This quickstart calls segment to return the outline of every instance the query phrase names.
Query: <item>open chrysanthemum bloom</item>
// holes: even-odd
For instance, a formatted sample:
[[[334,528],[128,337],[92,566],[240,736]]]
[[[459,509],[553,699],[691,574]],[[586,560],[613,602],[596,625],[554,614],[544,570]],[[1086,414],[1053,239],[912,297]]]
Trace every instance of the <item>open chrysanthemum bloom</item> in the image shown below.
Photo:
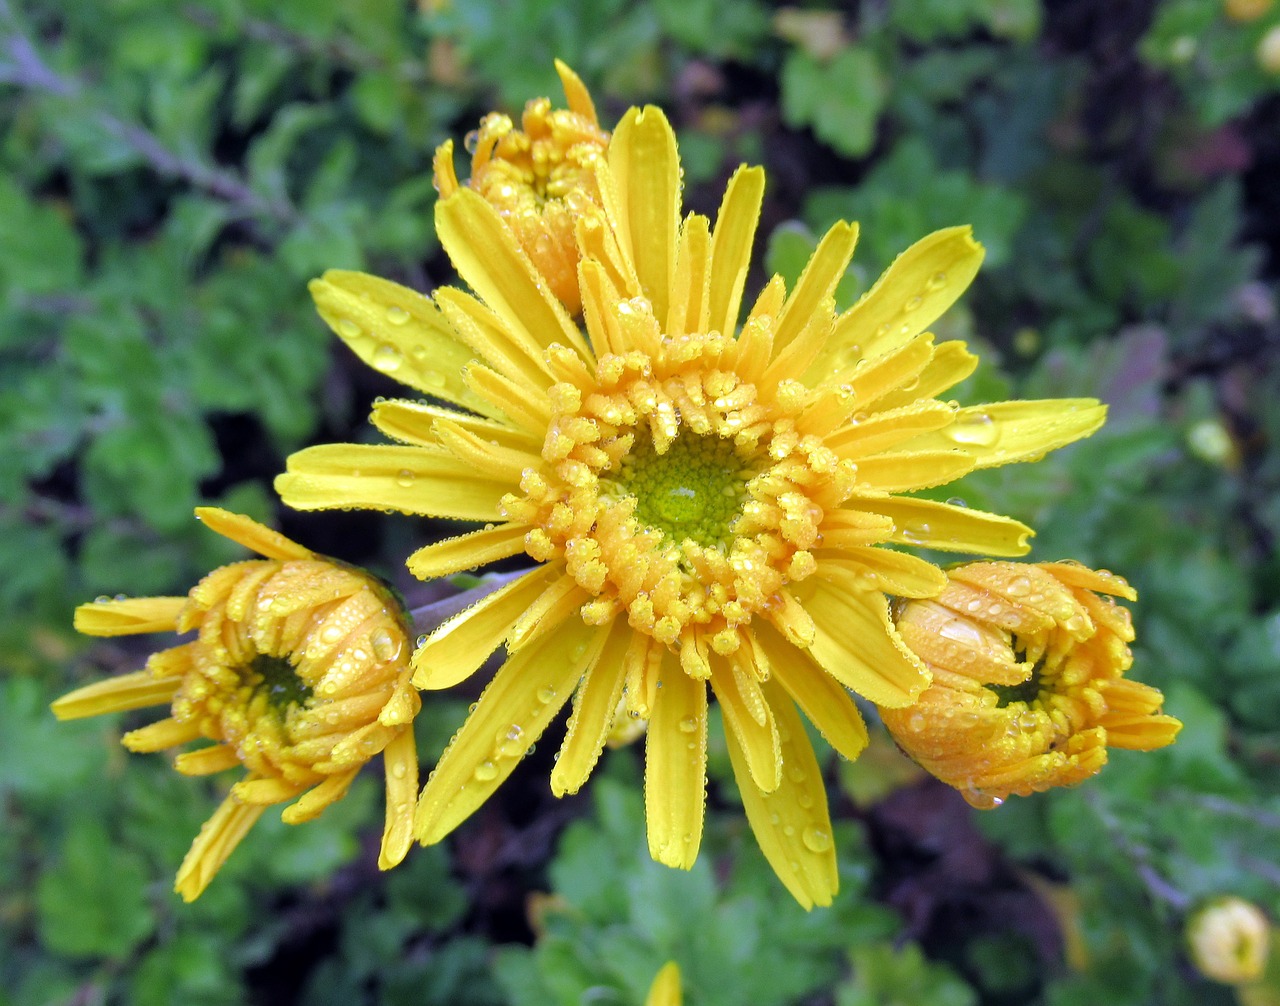
[[[574,708],[551,781],[557,795],[577,791],[594,767],[621,699],[630,714],[646,719],[646,811],[651,853],[665,864],[687,868],[695,860],[702,828],[709,691],[717,698],[748,817],[769,861],[802,905],[828,903],[837,885],[822,777],[797,706],[846,758],[861,752],[867,736],[849,689],[885,706],[909,706],[929,683],[929,673],[892,627],[886,594],[929,598],[946,585],[938,567],[883,544],[904,543],[998,555],[1022,555],[1029,528],[1005,517],[900,495],[950,481],[974,468],[1030,459],[1096,430],[1104,410],[1091,400],[1004,403],[968,409],[935,397],[968,375],[977,361],[959,342],[936,346],[926,328],[967,288],[983,255],[966,227],[937,232],[907,251],[855,307],[837,316],[831,296],[852,255],[856,228],[837,224],[823,240],[793,291],[770,280],[739,327],[740,307],[765,180],[760,169],[742,169],[732,178],[714,225],[695,213],[681,220],[679,163],[673,131],[657,108],[624,115],[597,173],[603,208],[578,222],[585,339],[487,202],[463,188],[437,204],[437,230],[457,269],[479,297],[443,288],[431,299],[358,273],[331,273],[313,285],[321,313],[339,334],[386,345],[406,364],[396,372],[410,385],[471,412],[404,401],[376,405],[373,422],[404,446],[326,445],[296,453],[276,486],[288,504],[305,509],[359,505],[489,523],[482,529],[427,546],[408,560],[415,575],[434,578],[522,553],[541,563],[440,627],[414,656],[418,685],[444,689],[468,677],[504,641],[509,655],[425,787],[415,827],[423,842],[437,842],[485,801],[571,696]]]
[[[123,735],[123,744],[134,752],[153,752],[205,738],[216,743],[177,755],[177,771],[198,777],[242,765],[248,771],[201,830],[179,870],[175,889],[188,901],[197,897],[267,806],[297,798],[281,815],[290,825],[310,820],[343,796],[363,765],[382,751],[386,778],[386,823],[379,864],[384,870],[399,863],[411,842],[418,773],[412,722],[421,704],[409,678],[407,626],[399,604],[372,576],[316,554],[248,518],[212,508],[196,510],[210,528],[266,557],[223,566],[209,574],[185,596],[98,601],[76,609],[75,628],[88,635],[113,636],[167,631],[196,632],[194,639],[150,656],[145,669],[84,687],[57,700],[51,708],[59,718],[68,719],[169,704],[171,716]]]
[[[1107,747],[1148,750],[1171,744],[1182,724],[1161,712],[1161,691],[1123,676],[1133,662],[1128,643],[1134,639],[1129,612],[1104,594],[1137,599],[1131,587],[1122,578],[1073,563],[969,563],[948,572],[948,587],[934,599],[905,602],[896,619],[901,636],[933,672],[933,682],[912,708],[881,709],[882,718],[901,747],[933,775],[960,790],[972,806],[995,807],[1011,794],[1026,795],[1057,786],[1072,786],[1097,773],[1107,760]]]
[[[494,206],[526,254],[549,284],[554,295],[575,315],[581,310],[577,270],[579,255],[575,234],[575,220],[585,206],[600,201],[595,179],[595,165],[607,148],[610,134],[600,128],[590,93],[570,68],[557,59],[556,66],[570,107],[553,110],[548,98],[538,98],[526,103],[519,130],[508,115],[496,112],[485,115],[478,130],[467,136],[466,145],[472,159],[469,186]],[[434,181],[442,197],[448,197],[460,187],[453,166],[453,143],[449,140],[437,150],[434,161]]]

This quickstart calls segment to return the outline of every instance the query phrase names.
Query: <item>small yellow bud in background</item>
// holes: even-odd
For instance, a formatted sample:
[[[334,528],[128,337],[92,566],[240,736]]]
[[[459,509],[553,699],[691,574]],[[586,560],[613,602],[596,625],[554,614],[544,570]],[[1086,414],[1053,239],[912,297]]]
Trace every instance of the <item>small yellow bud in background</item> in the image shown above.
[[[1237,22],[1249,22],[1257,20],[1269,11],[1273,5],[1274,0],[1224,0],[1224,10],[1228,18]]]
[[[1233,468],[1239,463],[1240,457],[1238,448],[1230,432],[1219,419],[1207,419],[1196,423],[1188,430],[1186,438],[1188,448],[1192,454],[1206,462],[1228,468]]]
[[[1198,970],[1207,977],[1226,984],[1239,984],[1257,980],[1266,968],[1271,924],[1258,907],[1236,896],[1224,896],[1212,900],[1191,916],[1187,928],[1187,936],[1191,960]]]
[[[1275,25],[1261,38],[1256,51],[1259,65],[1267,73],[1280,75],[1280,25]]]

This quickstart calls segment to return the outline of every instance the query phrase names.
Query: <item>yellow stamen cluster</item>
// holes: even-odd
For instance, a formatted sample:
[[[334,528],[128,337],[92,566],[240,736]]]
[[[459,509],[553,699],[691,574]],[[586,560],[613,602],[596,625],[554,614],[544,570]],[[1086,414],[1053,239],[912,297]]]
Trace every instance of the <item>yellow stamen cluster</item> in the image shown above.
[[[408,623],[397,601],[372,577],[317,555],[246,518],[209,508],[196,512],[217,531],[272,557],[221,566],[199,582],[185,598],[145,598],[95,602],[76,609],[76,629],[91,635],[118,635],[168,630],[197,633],[192,641],[151,655],[144,670],[80,688],[55,702],[52,710],[64,720],[169,703],[172,716],[125,734],[121,741],[133,752],[153,752],[205,738],[216,743],[177,755],[174,765],[184,775],[202,776],[242,765],[248,770],[195,841],[178,874],[177,889],[188,901],[198,896],[266,806],[296,799],[281,815],[290,825],[308,821],[343,796],[359,771],[374,756],[385,751],[388,804],[381,867],[395,866],[407,852],[418,767],[411,726],[421,702],[410,682]]]
[[[550,389],[554,411],[541,454],[554,478],[530,469],[521,481],[522,494],[503,497],[504,516],[533,526],[526,539],[526,551],[541,562],[563,557],[570,576],[590,599],[581,609],[588,624],[601,624],[625,610],[632,627],[665,645],[680,644],[684,666],[697,677],[707,677],[706,648],[725,655],[737,651],[742,641],[739,631],[756,614],[776,606],[779,589],[812,573],[823,513],[848,497],[855,485],[856,467],[799,430],[798,421],[812,396],[797,381],[760,385],[743,373],[768,337],[769,317],[753,319],[738,340],[715,333],[663,338],[647,304],[638,298],[620,303],[619,322],[647,332],[652,351],[602,356],[593,370],[569,351],[551,354],[563,380]]]
[[[1146,750],[1170,744],[1182,724],[1159,712],[1163,697],[1157,689],[1122,677],[1133,661],[1127,643],[1134,639],[1128,611],[1098,593],[1134,598],[1133,590],[1119,577],[1071,563],[1031,564],[994,562],[970,564],[948,571],[949,585],[937,598],[907,602],[898,613],[897,624],[904,640],[933,671],[933,683],[911,708],[881,710],[882,718],[901,747],[934,775],[959,789],[972,806],[990,808],[1009,796],[1076,784],[1098,772],[1107,760],[1107,746]]]
[[[500,112],[490,112],[464,141],[472,159],[469,186],[481,194],[497,210],[558,299],[575,315],[581,310],[577,273],[579,253],[575,231],[576,219],[586,205],[600,202],[594,169],[607,148],[610,134],[600,128],[589,93],[568,66],[556,61],[570,108],[553,110],[549,98],[538,98],[526,103],[519,129],[510,117]],[[439,147],[434,162],[436,187],[445,198],[459,187],[454,171],[452,140]]]

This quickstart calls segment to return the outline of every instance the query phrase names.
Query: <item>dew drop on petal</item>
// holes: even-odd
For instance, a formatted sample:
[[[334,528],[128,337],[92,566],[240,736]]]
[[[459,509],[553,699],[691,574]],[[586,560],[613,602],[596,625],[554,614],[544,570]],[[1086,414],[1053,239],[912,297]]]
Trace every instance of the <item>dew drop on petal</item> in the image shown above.
[[[823,853],[830,849],[832,844],[831,835],[826,831],[815,826],[810,826],[803,831],[802,840],[805,846],[811,851],[817,853]]]
[[[400,368],[403,362],[403,357],[399,349],[388,343],[382,343],[374,351],[371,358],[371,365],[381,372],[390,374]]]
[[[410,318],[409,312],[400,306],[393,305],[387,309],[386,314],[387,321],[393,325],[402,325],[408,322]]]

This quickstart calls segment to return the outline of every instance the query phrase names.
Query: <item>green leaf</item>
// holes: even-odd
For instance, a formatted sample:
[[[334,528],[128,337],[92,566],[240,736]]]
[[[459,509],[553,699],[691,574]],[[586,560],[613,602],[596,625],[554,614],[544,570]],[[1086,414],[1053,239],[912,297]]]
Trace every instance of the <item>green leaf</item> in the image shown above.
[[[119,846],[96,820],[76,820],[59,851],[39,877],[36,894],[40,936],[53,951],[69,956],[124,957],[151,934],[156,924],[147,897],[147,876],[144,864],[136,854]]]
[[[797,127],[810,126],[817,137],[842,154],[855,158],[866,154],[874,144],[877,123],[888,93],[888,87],[876,56],[869,49],[851,45],[824,64],[798,48],[789,53],[783,65],[781,80],[783,113],[788,124]]]

